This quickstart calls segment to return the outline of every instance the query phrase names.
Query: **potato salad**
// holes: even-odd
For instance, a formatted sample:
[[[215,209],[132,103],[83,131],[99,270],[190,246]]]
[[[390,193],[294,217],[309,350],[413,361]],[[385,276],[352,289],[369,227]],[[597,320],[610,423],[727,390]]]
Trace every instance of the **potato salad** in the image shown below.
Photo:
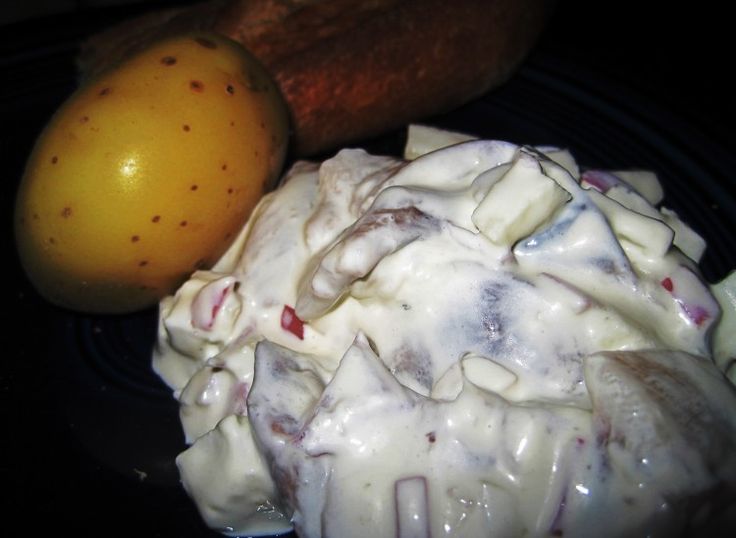
[[[297,161],[275,191],[263,198],[236,242],[211,270],[197,271],[175,294],[163,299],[153,365],[180,403],[182,425],[189,446],[177,459],[182,482],[208,525],[228,535],[275,535],[293,528],[300,537],[589,536],[675,535],[715,516],[736,486],[736,402],[734,356],[734,276],[712,285],[703,280],[697,267],[706,242],[662,204],[662,187],[653,172],[584,169],[565,148],[525,146],[412,125],[404,158],[372,155],[361,149],[344,149],[322,163]]]

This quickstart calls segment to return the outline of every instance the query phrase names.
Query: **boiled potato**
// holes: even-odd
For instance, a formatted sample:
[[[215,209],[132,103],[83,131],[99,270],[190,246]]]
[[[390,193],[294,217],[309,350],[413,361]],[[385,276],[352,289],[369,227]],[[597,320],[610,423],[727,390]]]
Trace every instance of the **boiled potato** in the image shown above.
[[[192,271],[212,265],[231,244],[259,198],[274,183],[282,167],[288,140],[288,122],[285,104],[267,72],[238,44],[216,35],[200,34],[170,38],[155,44],[80,88],[60,108],[37,140],[18,191],[14,225],[21,262],[35,288],[50,301],[69,309],[102,313],[129,312],[155,304],[164,295],[172,292]]]

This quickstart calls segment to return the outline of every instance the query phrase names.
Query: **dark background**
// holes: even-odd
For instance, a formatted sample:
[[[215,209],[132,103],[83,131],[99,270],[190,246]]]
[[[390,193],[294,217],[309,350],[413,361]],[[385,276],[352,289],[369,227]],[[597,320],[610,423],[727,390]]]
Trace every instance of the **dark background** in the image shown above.
[[[662,104],[715,133],[726,143],[734,144],[733,121],[736,117],[736,102],[730,73],[734,64],[734,30],[727,16],[712,3],[603,1],[593,2],[563,0],[538,48],[573,59],[584,68],[603,73],[617,80],[624,81],[636,90],[654,98]]]
[[[32,535],[70,531],[80,535],[121,536],[133,533],[145,536],[208,536],[178,483],[172,459],[181,446],[175,403],[143,364],[125,360],[129,357],[146,357],[153,336],[150,316],[111,319],[78,317],[48,306],[28,286],[15,260],[11,229],[14,191],[33,140],[56,107],[75,87],[73,57],[81,38],[143,10],[182,2],[150,2],[99,8],[92,2],[58,2],[54,16],[23,18],[0,28],[0,159],[2,174],[2,245],[9,261],[2,293],[0,347],[5,352],[0,372],[0,482],[8,498],[3,506],[4,524]],[[725,13],[683,2],[670,2],[666,10],[643,1],[562,1],[528,61],[533,67],[561,59],[567,65],[566,76],[596,83],[597,87],[627,89],[619,105],[625,108],[630,95],[632,113],[644,119],[637,96],[660,107],[667,118],[680,118],[676,125],[713,150],[713,161],[723,162],[723,155],[734,157],[736,145],[732,127],[736,114],[732,77],[734,32]],[[706,162],[710,158],[707,150],[698,154]],[[720,234],[733,234],[730,224]]]

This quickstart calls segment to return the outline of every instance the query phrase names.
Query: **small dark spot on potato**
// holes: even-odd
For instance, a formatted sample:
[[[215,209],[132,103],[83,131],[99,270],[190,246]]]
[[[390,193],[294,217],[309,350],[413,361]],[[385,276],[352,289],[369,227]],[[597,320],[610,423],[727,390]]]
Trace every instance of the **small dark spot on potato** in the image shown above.
[[[54,237],[49,237],[49,243],[51,244],[55,244],[56,242],[56,241]]]
[[[137,235],[133,235],[131,238],[131,242],[138,242],[140,239],[141,238]]]
[[[58,161],[58,156],[54,155],[51,159],[51,163],[54,164],[56,164]]]
[[[266,127],[265,122],[261,121],[260,124],[260,128],[264,130],[265,130]]]
[[[191,129],[189,125],[188,124],[184,124],[182,127],[182,128],[185,132],[189,132]]]
[[[79,120],[79,122],[83,124],[88,122],[89,121],[89,117],[85,115],[86,116],[82,116]]]
[[[72,214],[72,209],[69,207],[64,207],[61,212],[61,216],[64,218],[69,218]]]
[[[156,223],[158,223],[161,219],[160,215],[154,215],[151,220],[151,222]]]
[[[204,89],[204,83],[201,81],[197,80],[194,80],[190,81],[190,89],[193,91],[200,93],[205,90]]]
[[[216,49],[218,45],[214,42],[206,38],[202,37],[198,37],[194,39],[198,44],[206,48],[211,49]]]
[[[235,93],[235,89],[233,85],[229,84],[226,86],[226,90],[228,94],[232,95]]]
[[[227,164],[223,164],[221,167],[221,168],[223,171],[227,170]]]
[[[165,57],[161,58],[161,62],[163,65],[170,66],[176,64],[177,60],[174,56],[163,56]]]
[[[194,184],[190,187],[191,192],[192,191],[196,191],[198,189],[198,185]]]
[[[179,224],[182,228],[183,227],[187,226],[187,222],[186,220],[182,220]]]
[[[148,261],[147,260],[143,260],[138,263],[139,267],[143,267],[148,265]]]
[[[105,87],[99,91],[99,96],[105,96],[110,94],[112,90],[110,87]]]
[[[233,121],[231,121],[230,124],[231,127],[234,127],[235,126],[235,122]]]
[[[227,193],[229,194],[233,194],[234,190],[233,188],[228,188]]]
[[[33,219],[35,220],[39,220],[39,215],[36,213],[35,212],[32,216]]]

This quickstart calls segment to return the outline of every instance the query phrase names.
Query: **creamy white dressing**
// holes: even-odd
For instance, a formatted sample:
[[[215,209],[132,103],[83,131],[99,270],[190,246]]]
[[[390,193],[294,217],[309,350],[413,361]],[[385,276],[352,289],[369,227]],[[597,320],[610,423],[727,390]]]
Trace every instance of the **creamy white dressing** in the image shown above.
[[[531,148],[415,127],[406,151],[414,160],[372,156],[361,150],[344,150],[322,164],[297,163],[279,190],[265,197],[236,243],[212,271],[199,271],[173,296],[162,301],[154,367],[181,402],[181,419],[189,448],[177,458],[184,485],[209,526],[232,535],[264,535],[296,529],[300,536],[590,536],[666,535],[688,522],[680,503],[723,484],[736,485],[736,393],[722,372],[732,365],[733,332],[719,326],[721,307],[696,271],[703,240],[671,211],[656,207],[661,189],[649,173],[581,171],[570,152],[554,148]],[[723,318],[733,320],[733,300]],[[719,348],[712,350],[711,334],[715,331]]]

